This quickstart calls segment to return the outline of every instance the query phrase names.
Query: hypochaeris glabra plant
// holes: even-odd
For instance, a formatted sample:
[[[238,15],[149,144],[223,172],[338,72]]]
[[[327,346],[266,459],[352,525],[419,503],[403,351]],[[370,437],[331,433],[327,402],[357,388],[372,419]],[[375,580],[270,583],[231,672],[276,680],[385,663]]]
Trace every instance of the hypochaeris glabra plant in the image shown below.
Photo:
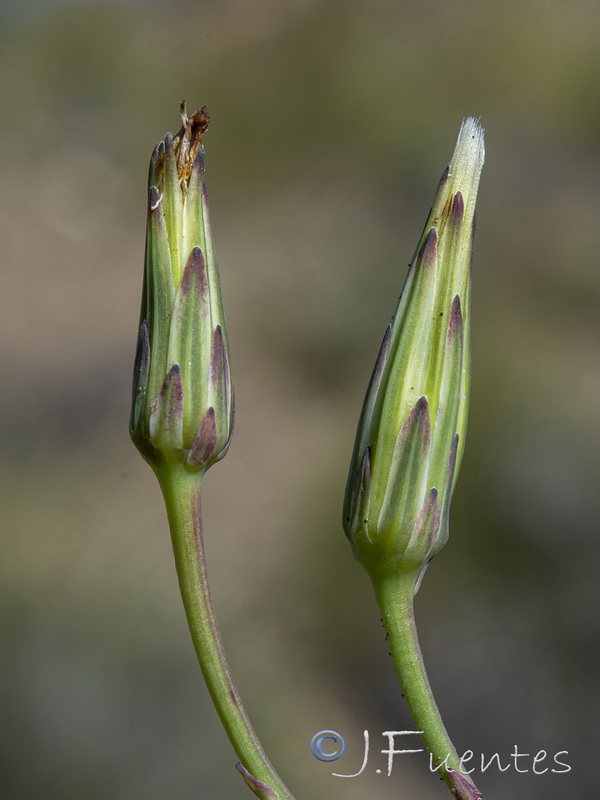
[[[424,669],[414,622],[413,600],[427,566],[447,540],[449,508],[464,447],[469,385],[470,269],[475,202],[484,155],[482,128],[469,118],[463,124],[453,158],[439,184],[437,196],[411,266],[392,322],[386,332],[363,406],[346,490],[344,527],[355,554],[372,579],[403,693],[436,767],[458,800],[484,800],[469,776],[461,772],[461,762],[443,724]],[[197,656],[211,697],[240,762],[236,766],[253,792],[263,800],[294,800],[265,755],[245,712],[228,667],[210,595],[201,523],[200,490],[204,473],[227,453],[233,426],[233,392],[218,269],[208,215],[202,139],[210,121],[205,107],[188,116],[182,103],[182,127],[175,136],[168,134],[155,148],[150,164],[145,272],[130,425],[131,438],[157,476],[166,505],[182,599]]]
[[[484,157],[483,130],[472,117],[463,123],[452,160],[439,183],[437,195],[411,265],[392,322],[386,331],[362,409],[347,486],[344,510],[344,527],[357,558],[371,576],[399,680],[410,711],[441,777],[459,800],[483,799],[470,777],[462,772],[460,760],[441,719],[426,674],[418,642],[412,603],[426,568],[448,539],[449,508],[464,448],[470,375],[469,347],[471,258],[476,196]]]
[[[210,121],[205,107],[189,117],[182,103],[182,129],[174,136],[168,133],[155,147],[150,164],[145,269],[139,336],[134,375],[130,432],[134,443],[157,476],[166,505],[182,599],[198,660],[217,712],[240,761],[236,766],[254,793],[263,800],[294,800],[265,755],[247,716],[229,670],[210,595],[201,523],[200,490],[204,473],[227,453],[233,426],[233,393],[229,365],[229,354],[217,264],[209,220],[202,139]]]

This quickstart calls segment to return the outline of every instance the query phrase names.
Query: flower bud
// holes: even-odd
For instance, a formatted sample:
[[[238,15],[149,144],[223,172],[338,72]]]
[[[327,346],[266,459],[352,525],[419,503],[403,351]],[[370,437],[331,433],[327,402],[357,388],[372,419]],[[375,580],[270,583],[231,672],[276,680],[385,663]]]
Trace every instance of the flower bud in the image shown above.
[[[183,463],[190,471],[203,471],[224,456],[229,446],[233,423],[233,396],[229,367],[229,357],[218,270],[209,220],[206,188],[204,182],[204,151],[201,141],[210,120],[205,107],[188,117],[182,102],[182,128],[174,138],[169,132],[156,146],[150,164],[145,270],[138,345],[134,369],[130,431],[132,439],[146,460],[156,469],[165,463]]]
[[[484,157],[483,130],[475,119],[464,120],[453,157],[440,181],[435,201],[407,276],[394,317],[385,334],[363,406],[345,495],[344,528],[358,559],[372,575],[390,575],[422,569],[447,541],[449,507],[464,447],[469,387],[470,272],[476,195]]]

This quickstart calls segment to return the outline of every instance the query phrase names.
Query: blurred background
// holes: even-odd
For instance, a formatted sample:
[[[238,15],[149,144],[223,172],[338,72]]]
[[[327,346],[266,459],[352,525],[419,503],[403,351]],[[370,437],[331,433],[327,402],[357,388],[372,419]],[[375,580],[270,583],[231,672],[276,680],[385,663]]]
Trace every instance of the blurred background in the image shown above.
[[[195,2],[4,0],[0,8],[0,196],[2,415],[0,609],[1,795],[9,800],[168,800],[249,798],[199,675],[179,598],[165,516],[156,481],[127,438],[130,382],[142,279],[147,164],[156,140],[179,127],[178,103],[207,104],[213,119],[206,140],[208,184],[229,327],[237,402],[237,427],[229,455],[205,480],[205,523],[214,597],[234,675],[265,748],[299,800],[310,798],[441,800],[449,795],[421,755],[397,757],[392,777],[385,777],[384,730],[412,730],[391,665],[369,581],[352,556],[340,524],[342,496],[363,392],[414,248],[464,115],[482,116],[488,156],[481,183],[474,274],[472,399],[468,445],[453,505],[450,542],[428,570],[415,610],[435,697],[459,750],[499,756],[508,769],[474,773],[487,800],[553,800],[597,794],[600,640],[599,563],[600,467],[600,103],[600,7],[591,0],[506,0],[502,3],[428,0],[202,0]],[[313,734],[334,729],[346,740],[346,754],[334,764],[320,763],[308,751]],[[533,775],[533,754],[548,752],[544,769],[561,750],[570,772]],[[361,767],[364,729],[371,734],[371,759],[360,778],[335,778]],[[515,744],[525,759],[511,765]]]

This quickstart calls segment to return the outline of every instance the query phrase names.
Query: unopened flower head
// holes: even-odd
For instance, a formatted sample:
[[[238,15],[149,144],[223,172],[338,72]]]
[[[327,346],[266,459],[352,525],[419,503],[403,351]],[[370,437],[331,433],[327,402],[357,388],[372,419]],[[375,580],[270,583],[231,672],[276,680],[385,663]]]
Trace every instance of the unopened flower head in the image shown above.
[[[169,133],[155,146],[150,165],[145,270],[140,327],[133,383],[133,400],[130,427],[132,439],[142,454],[155,469],[165,463],[180,462],[193,471],[203,471],[225,455],[231,438],[233,419],[233,400],[229,366],[229,357],[218,270],[210,226],[204,174],[204,150],[201,141],[210,120],[205,107],[188,117],[184,102],[181,108],[182,128],[174,137]]]
[[[484,157],[483,130],[474,118],[464,120],[452,160],[441,178],[435,201],[408,273],[394,317],[385,334],[363,406],[346,491],[343,525],[358,559],[372,575],[392,574],[422,569],[447,540],[449,506],[464,447],[469,387],[470,272],[476,196]]]

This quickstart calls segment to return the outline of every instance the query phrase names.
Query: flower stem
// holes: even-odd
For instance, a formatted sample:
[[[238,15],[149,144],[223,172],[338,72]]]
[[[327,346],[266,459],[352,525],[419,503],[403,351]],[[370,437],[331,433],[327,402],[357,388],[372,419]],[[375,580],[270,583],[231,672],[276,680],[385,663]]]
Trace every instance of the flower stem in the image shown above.
[[[275,771],[261,745],[243,706],[229,669],[213,606],[208,579],[202,529],[200,499],[201,473],[190,473],[181,466],[170,464],[156,470],[166,505],[180,590],[195,650],[207,687],[228,737],[241,763],[238,769],[253,792],[263,800],[294,800],[292,795]]]
[[[433,695],[426,672],[419,644],[414,616],[414,596],[418,573],[393,576],[374,581],[375,592],[382,615],[382,620],[388,636],[388,642],[402,691],[414,721],[431,756],[432,769],[436,769],[458,800],[484,800],[468,775],[461,771],[460,759],[444,725]]]

